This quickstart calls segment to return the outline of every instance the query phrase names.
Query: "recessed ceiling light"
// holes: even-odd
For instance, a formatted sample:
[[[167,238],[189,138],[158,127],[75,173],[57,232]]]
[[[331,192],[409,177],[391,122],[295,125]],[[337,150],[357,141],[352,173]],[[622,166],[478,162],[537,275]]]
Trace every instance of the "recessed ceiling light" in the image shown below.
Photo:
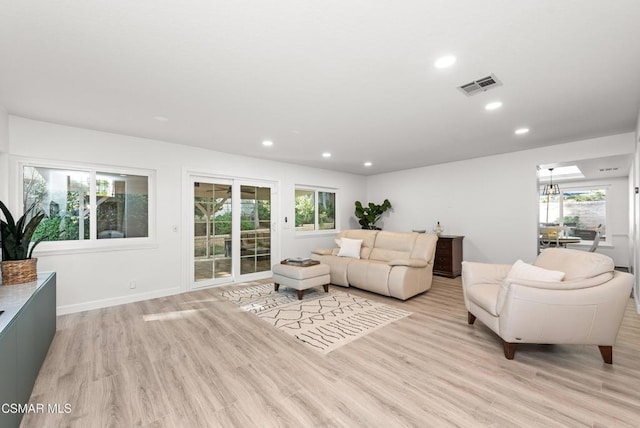
[[[364,166],[367,167],[368,167],[372,166],[372,162],[367,162],[369,161],[365,162],[364,161]]]
[[[485,107],[486,110],[494,110],[499,108],[502,106],[502,102],[498,101],[496,101],[494,102],[488,103]]]
[[[456,61],[456,57],[452,55],[448,55],[440,58],[435,61],[434,66],[437,68],[446,68],[452,66]]]
[[[267,147],[273,146],[273,142],[269,140],[266,140],[262,142],[263,147],[264,146],[268,146]]]
[[[529,128],[520,128],[514,131],[516,135],[520,135],[527,134],[529,132]]]
[[[167,122],[170,120],[167,117],[158,115],[159,116],[154,116],[153,119],[160,122]]]
[[[325,153],[322,153],[322,156],[325,158],[329,158],[331,157],[331,153],[327,152],[323,152]]]

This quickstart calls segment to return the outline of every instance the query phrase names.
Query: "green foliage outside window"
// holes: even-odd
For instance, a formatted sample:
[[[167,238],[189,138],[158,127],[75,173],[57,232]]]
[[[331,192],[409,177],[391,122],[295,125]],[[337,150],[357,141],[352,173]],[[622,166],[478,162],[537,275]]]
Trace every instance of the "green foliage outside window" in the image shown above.
[[[313,193],[307,193],[307,194],[296,196],[295,203],[295,226],[298,227],[304,226],[306,224],[314,224],[315,218],[315,205],[313,195]]]
[[[50,204],[48,216],[42,221],[33,236],[32,241],[42,240],[47,241],[78,240],[80,231],[79,200],[79,192],[70,190],[67,194],[65,211],[61,211],[56,203]],[[90,230],[88,212],[84,217],[84,239],[89,239]]]

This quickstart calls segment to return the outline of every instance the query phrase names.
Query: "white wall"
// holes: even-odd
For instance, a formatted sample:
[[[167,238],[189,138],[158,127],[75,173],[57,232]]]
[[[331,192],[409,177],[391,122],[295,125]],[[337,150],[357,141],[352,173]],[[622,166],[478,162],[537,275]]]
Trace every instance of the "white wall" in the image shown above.
[[[635,193],[635,189],[640,188],[640,111],[639,113],[635,137],[635,151],[633,165],[633,182],[631,187],[633,191],[630,204],[633,208],[631,213],[630,232],[633,244],[630,249],[632,264],[630,271],[635,274],[634,291],[634,296],[636,304],[636,310],[640,314],[640,280],[637,274],[640,263],[640,194]]]
[[[8,115],[5,109],[0,104],[0,201],[7,202],[9,185],[8,180],[8,163],[9,141],[8,119]]]
[[[187,169],[213,174],[272,181],[279,184],[279,227],[281,231],[281,254],[274,254],[274,260],[291,256],[308,255],[313,248],[331,245],[332,235],[317,237],[297,237],[293,227],[284,230],[283,220],[286,215],[291,221],[294,217],[294,187],[297,183],[338,188],[338,221],[343,225],[349,225],[353,201],[364,197],[366,190],[366,179],[361,176],[298,166],[217,152],[169,143],[58,125],[9,116],[10,160],[13,170],[10,176],[10,199],[15,207],[21,199],[16,194],[18,175],[15,165],[21,157],[151,169],[156,171],[157,185],[157,247],[124,251],[108,251],[80,254],[39,255],[38,270],[43,271],[58,271],[58,313],[71,312],[175,293],[185,289],[187,279],[183,267],[187,229],[182,228],[183,179]],[[130,279],[136,279],[137,289],[129,289]],[[173,225],[180,225],[177,233],[172,231]],[[263,148],[257,144],[257,150]]]
[[[436,221],[440,221],[447,234],[464,235],[464,260],[484,262],[507,263],[520,259],[531,261],[536,258],[537,250],[538,194],[536,165],[633,153],[635,148],[633,132],[616,135],[580,141],[548,147],[425,167],[367,177],[367,200],[377,202],[388,198],[393,206],[393,211],[385,217],[384,228],[391,230],[431,229]],[[623,266],[629,265],[628,254],[626,258],[613,260]],[[628,234],[628,230],[616,229],[615,234]]]

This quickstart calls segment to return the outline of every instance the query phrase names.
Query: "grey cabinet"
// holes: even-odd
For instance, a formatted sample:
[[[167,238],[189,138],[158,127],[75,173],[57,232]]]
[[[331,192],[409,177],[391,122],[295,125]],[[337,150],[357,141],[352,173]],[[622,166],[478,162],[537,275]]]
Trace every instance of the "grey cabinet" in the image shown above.
[[[14,411],[16,406],[28,403],[36,379],[56,330],[56,273],[51,273],[39,278],[37,284],[31,286],[34,290],[28,290],[29,284],[3,287],[0,297],[0,310],[3,304],[14,305],[0,317],[12,317],[1,321],[3,327],[0,333],[0,404],[5,407],[0,413],[0,427],[18,427],[23,415],[19,412]]]

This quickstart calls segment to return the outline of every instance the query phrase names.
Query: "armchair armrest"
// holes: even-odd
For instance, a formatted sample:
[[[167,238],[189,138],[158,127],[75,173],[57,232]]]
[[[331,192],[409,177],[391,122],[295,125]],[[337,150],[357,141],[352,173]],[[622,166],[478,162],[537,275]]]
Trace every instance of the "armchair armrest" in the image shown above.
[[[332,253],[333,249],[329,248],[317,248],[319,249],[315,249],[311,252],[314,254],[323,255],[332,255]]]
[[[472,286],[476,284],[501,284],[511,270],[512,266],[511,264],[495,264],[472,262],[462,261],[462,268],[463,286],[466,287]]]
[[[421,259],[395,259],[388,262],[389,266],[404,266],[416,268],[423,268],[428,266],[428,261]]]
[[[566,295],[566,291],[586,289],[599,286],[613,279],[614,275],[612,272],[606,272],[595,277],[584,279],[578,279],[566,281],[541,281],[513,278],[507,278],[502,282],[498,297],[496,309],[498,314],[501,314],[509,294],[510,288],[514,285],[521,286],[520,291],[521,298],[524,293],[535,294],[537,300],[540,302],[546,301],[540,297],[540,292],[545,289],[549,293],[542,294],[548,298],[548,304],[560,304],[560,298],[558,294],[553,292],[554,290],[563,291],[562,295]]]

